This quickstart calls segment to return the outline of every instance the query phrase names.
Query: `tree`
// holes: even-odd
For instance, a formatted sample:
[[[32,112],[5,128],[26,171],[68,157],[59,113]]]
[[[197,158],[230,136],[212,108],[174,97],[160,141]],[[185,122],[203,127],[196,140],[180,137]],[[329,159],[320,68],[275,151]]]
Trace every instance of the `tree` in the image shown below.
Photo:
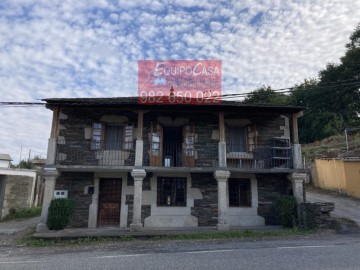
[[[243,103],[250,104],[288,104],[289,102],[289,98],[287,95],[273,91],[270,86],[262,86],[262,87],[250,93],[249,96],[244,99]]]

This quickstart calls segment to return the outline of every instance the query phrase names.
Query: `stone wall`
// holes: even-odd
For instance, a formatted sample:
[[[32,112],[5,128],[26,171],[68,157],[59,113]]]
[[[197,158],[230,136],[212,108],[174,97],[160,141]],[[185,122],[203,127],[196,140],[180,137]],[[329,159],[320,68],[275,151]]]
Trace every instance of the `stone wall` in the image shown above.
[[[292,186],[291,182],[287,178],[287,174],[257,174],[258,194],[258,215],[259,215],[265,218],[265,225],[278,225],[279,223],[278,219],[275,212],[275,201],[277,196],[282,195],[292,195]]]
[[[85,186],[92,185],[94,184],[94,177],[93,173],[87,172],[63,172],[56,181],[55,189],[65,190],[69,190],[69,199],[72,199],[74,201],[75,207],[73,216],[69,223],[68,227],[79,228],[87,228],[88,226],[89,206],[92,201],[92,195],[84,193]]]
[[[317,228],[324,229],[331,229],[335,228],[336,224],[336,218],[331,217],[331,213],[335,208],[335,204],[331,202],[324,202],[322,203],[319,202],[315,203],[302,203],[299,205],[300,215],[299,222],[302,227],[309,229]]]
[[[191,173],[192,183],[192,188],[199,188],[199,189],[203,196],[203,199],[194,199],[194,207],[191,208],[191,215],[192,215],[198,218],[198,226],[215,226],[218,222],[217,218],[218,216],[218,199],[217,182],[211,173]]]
[[[35,178],[27,176],[11,175],[6,176],[6,183],[4,196],[2,216],[6,216],[11,208],[17,209],[30,208],[31,206],[32,188],[35,183]]]
[[[137,114],[134,112],[115,109],[110,110],[102,109],[93,110],[91,109],[85,109],[63,108],[59,118],[59,143],[57,146],[57,162],[62,165],[86,164],[87,165],[98,165],[102,152],[91,149],[91,132],[92,124],[102,122],[102,116],[111,116],[111,118],[117,119],[123,123],[133,124],[136,129],[137,122]],[[125,153],[108,154],[111,156],[109,157],[103,156],[104,162],[112,162],[111,159],[115,158],[120,160],[124,158],[124,166],[132,166],[135,156],[135,139],[133,142],[133,149],[130,151],[125,151],[129,154],[128,158]],[[85,138],[86,129],[90,129],[90,138]],[[135,129],[133,135],[136,135]]]

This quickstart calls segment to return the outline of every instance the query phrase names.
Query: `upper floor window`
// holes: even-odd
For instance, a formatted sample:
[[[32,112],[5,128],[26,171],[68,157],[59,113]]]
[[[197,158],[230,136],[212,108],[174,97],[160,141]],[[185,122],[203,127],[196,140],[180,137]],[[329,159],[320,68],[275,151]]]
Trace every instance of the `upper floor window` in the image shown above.
[[[96,150],[101,150],[99,149],[108,150],[129,150],[133,149],[133,125],[129,124],[125,126],[124,125],[112,124],[97,123],[93,123],[92,130],[92,136],[91,149]]]
[[[246,128],[244,127],[231,127],[230,126],[229,131],[228,152],[245,152],[247,151],[246,142],[246,135],[245,137]]]
[[[120,150],[121,148],[123,133],[123,127],[120,125],[106,125],[105,131],[104,142],[104,150]]]
[[[92,134],[91,149],[99,149],[101,148],[102,132],[102,124],[100,123],[93,123],[92,128]]]

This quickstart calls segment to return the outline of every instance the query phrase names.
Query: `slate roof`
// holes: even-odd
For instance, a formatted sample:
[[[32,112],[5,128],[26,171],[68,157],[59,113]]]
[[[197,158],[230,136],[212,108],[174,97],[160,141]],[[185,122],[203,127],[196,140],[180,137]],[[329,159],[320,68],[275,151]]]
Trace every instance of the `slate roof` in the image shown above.
[[[222,100],[220,104],[213,103],[203,104],[141,104],[137,101],[139,97],[114,97],[110,98],[53,98],[41,99],[47,103],[47,107],[51,109],[51,108],[59,106],[62,107],[118,107],[116,106],[139,108],[143,107],[152,108],[158,108],[162,107],[167,108],[195,108],[199,109],[200,108],[205,109],[205,107],[209,109],[218,109],[216,110],[225,109],[229,110],[234,109],[243,111],[250,110],[269,111],[289,113],[294,113],[301,112],[304,108],[302,107],[286,105],[260,104],[245,104],[239,101],[234,101]]]
[[[0,160],[6,160],[11,161],[12,159],[9,154],[1,154],[0,152]]]

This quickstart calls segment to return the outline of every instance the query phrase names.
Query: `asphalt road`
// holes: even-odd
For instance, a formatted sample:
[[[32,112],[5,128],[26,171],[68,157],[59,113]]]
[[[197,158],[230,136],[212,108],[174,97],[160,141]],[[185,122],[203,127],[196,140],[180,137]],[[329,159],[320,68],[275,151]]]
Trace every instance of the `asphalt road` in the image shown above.
[[[349,218],[355,221],[360,226],[360,200],[358,199],[336,195],[320,193],[315,190],[306,190],[306,197],[307,201],[314,202],[335,202],[335,210],[331,214],[336,217],[344,217]]]
[[[333,235],[324,239],[277,240],[267,241],[221,241],[217,242],[197,241],[180,242],[176,241],[155,242],[145,247],[141,247],[125,249],[96,249],[89,251],[62,252],[50,254],[9,255],[0,257],[0,269],[7,270],[22,269],[75,269],[79,270],[86,269],[166,269],[204,269],[208,270],[215,269],[269,269],[273,270],[282,269],[294,269],[298,270],[305,269],[360,269],[360,234],[349,234],[345,235]]]

